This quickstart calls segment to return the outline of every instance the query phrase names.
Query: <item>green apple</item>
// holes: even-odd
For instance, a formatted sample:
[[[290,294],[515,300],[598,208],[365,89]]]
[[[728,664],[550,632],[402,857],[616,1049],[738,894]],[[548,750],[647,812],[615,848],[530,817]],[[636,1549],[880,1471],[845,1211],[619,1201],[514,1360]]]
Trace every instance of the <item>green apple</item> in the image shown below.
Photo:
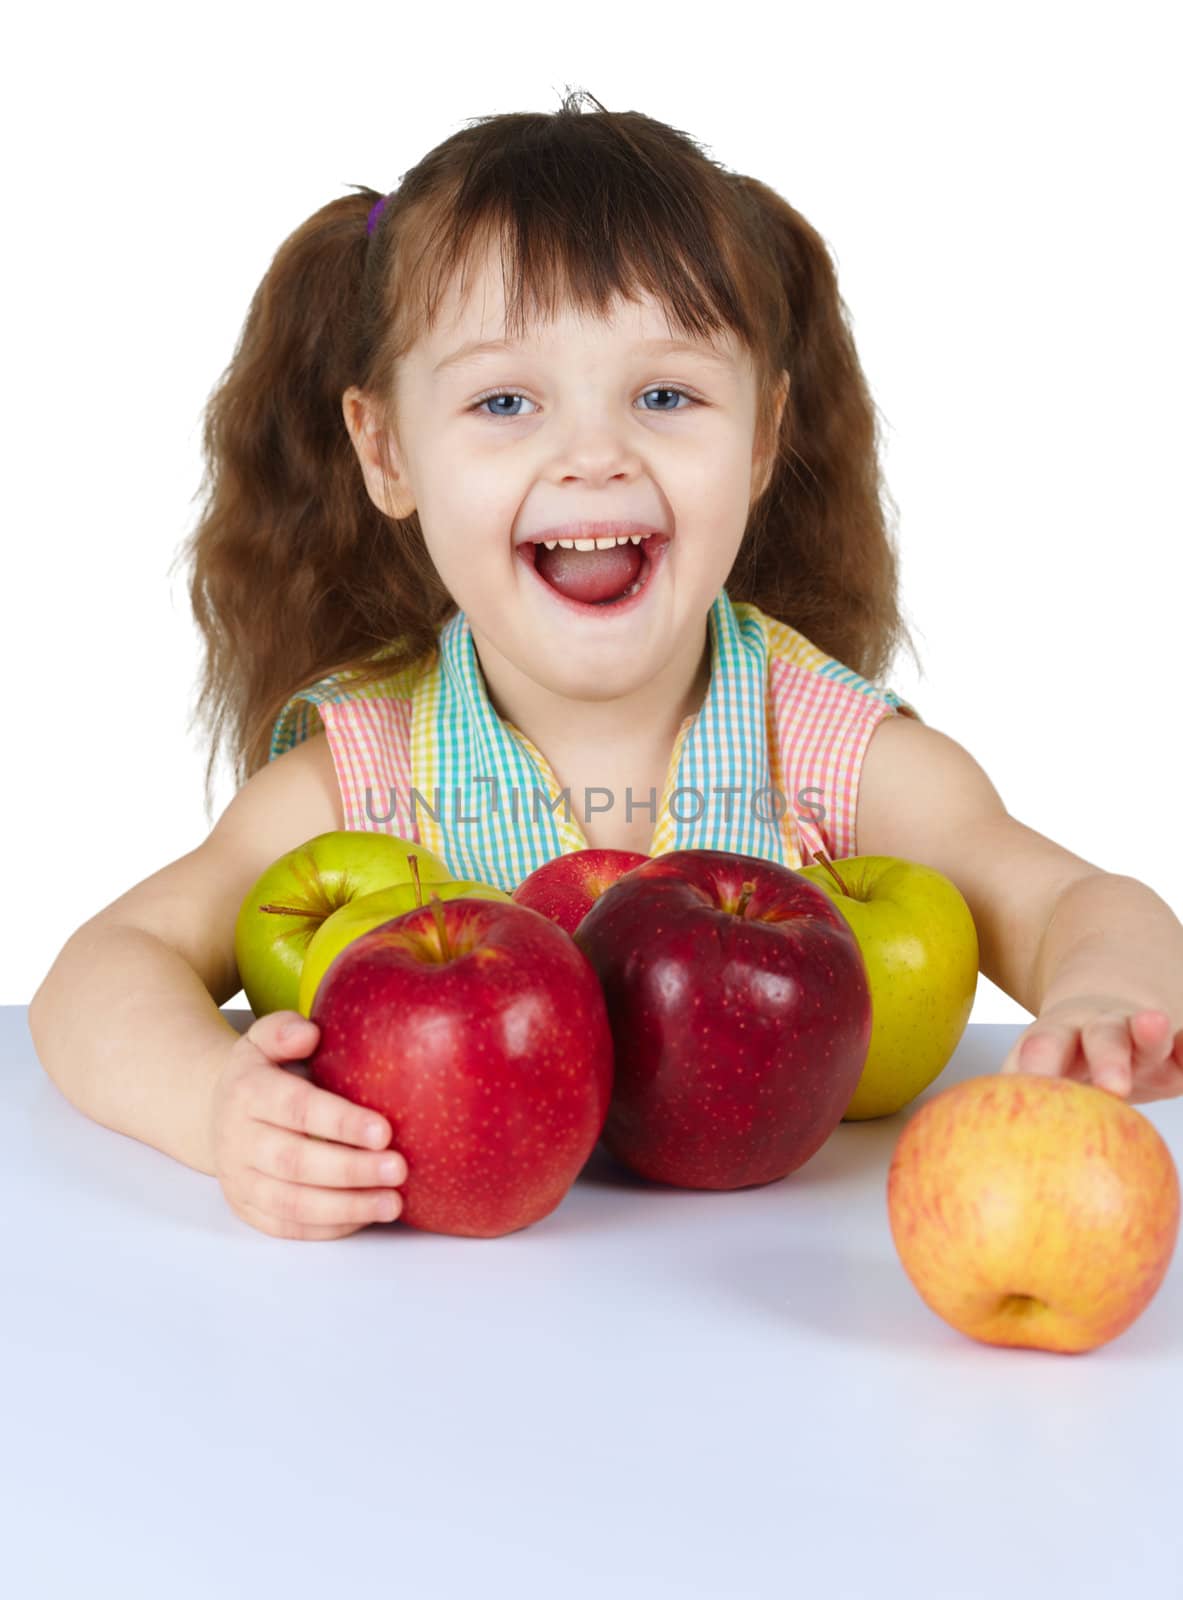
[[[391,834],[362,830],[336,830],[317,835],[274,861],[257,879],[242,901],[235,926],[235,954],[239,977],[250,1006],[256,1017],[279,1009],[296,1009],[300,976],[310,941],[325,919],[359,896],[413,879],[407,856],[415,856],[424,883],[445,883],[453,879],[443,859],[409,840]]]
[[[299,982],[297,1010],[309,1017],[318,986],[332,961],[351,942],[374,927],[422,906],[434,893],[443,901],[469,896],[514,903],[509,894],[494,886],[470,880],[454,880],[432,884],[420,895],[413,883],[396,884],[356,898],[325,919],[309,944]]]
[[[872,1031],[863,1073],[842,1120],[859,1120],[894,1114],[931,1084],[951,1059],[967,1025],[976,991],[979,951],[977,932],[969,907],[955,884],[942,873],[917,862],[886,856],[856,856],[832,862],[820,855],[817,864],[802,868],[802,875],[829,895],[855,934],[865,962],[872,1003]]]

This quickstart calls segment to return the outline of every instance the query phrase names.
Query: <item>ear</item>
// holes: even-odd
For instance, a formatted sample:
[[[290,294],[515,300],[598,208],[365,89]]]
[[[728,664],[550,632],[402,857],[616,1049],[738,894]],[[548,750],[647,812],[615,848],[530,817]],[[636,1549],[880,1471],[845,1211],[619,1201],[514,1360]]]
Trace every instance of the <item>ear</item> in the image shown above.
[[[408,516],[415,510],[415,499],[406,478],[405,469],[393,439],[389,438],[389,447],[394,473],[393,479],[386,477],[379,449],[382,430],[375,403],[363,390],[351,385],[342,395],[342,407],[344,420],[360,465],[368,494],[375,506],[385,514],[399,520]]]
[[[752,506],[760,499],[769,487],[777,461],[777,448],[785,405],[791,384],[790,373],[782,369],[781,378],[775,393],[771,431],[763,440],[757,438],[753,451],[752,492]]]

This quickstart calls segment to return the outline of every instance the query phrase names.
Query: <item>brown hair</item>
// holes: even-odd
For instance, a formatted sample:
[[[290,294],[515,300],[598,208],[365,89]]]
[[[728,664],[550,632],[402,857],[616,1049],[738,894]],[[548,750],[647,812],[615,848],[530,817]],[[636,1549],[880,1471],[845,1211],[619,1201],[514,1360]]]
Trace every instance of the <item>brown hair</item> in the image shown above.
[[[508,337],[523,332],[531,314],[561,298],[586,314],[608,315],[613,298],[648,290],[684,334],[707,335],[729,326],[750,350],[757,379],[758,439],[772,473],[753,508],[726,587],[733,600],[750,600],[862,675],[877,681],[909,634],[899,613],[897,559],[885,522],[876,410],[860,366],[830,257],[821,236],[775,190],[715,163],[689,136],[637,112],[579,111],[577,91],[554,113],[516,113],[476,119],[405,173],[368,238],[365,222],[380,193],[364,186],[323,206],[283,241],[252,298],[236,349],[205,409],[203,436],[207,491],[200,520],[179,553],[191,559],[190,599],[206,650],[196,713],[210,730],[206,809],[216,751],[227,729],[237,786],[267,761],[273,722],[289,696],[333,671],[360,670],[359,684],[376,680],[434,649],[437,629],[457,609],[431,563],[416,513],[396,521],[371,501],[342,413],[342,393],[354,384],[373,396],[397,441],[394,377],[400,358],[435,317],[442,288],[479,253],[501,240]],[[784,369],[792,379],[777,436],[767,437]]]

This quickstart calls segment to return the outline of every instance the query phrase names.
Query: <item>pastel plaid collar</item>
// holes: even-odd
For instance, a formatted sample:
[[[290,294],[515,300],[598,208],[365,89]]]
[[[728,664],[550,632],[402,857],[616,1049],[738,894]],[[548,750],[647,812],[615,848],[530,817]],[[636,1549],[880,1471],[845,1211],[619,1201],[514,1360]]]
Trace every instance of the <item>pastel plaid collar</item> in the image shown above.
[[[414,688],[411,727],[411,781],[421,842],[443,858],[456,877],[490,883],[510,891],[531,872],[554,856],[589,847],[569,796],[565,796],[545,756],[522,731],[500,717],[491,704],[466,615],[459,609],[439,631],[439,651]],[[672,751],[663,795],[632,796],[633,814],[657,814],[648,854],[687,848],[724,849],[761,856],[788,865],[782,832],[783,800],[772,793],[766,723],[768,644],[758,608],[731,600],[723,588],[707,613],[712,653],[710,681],[702,707],[682,723]],[[624,815],[626,796],[617,794],[612,804]]]

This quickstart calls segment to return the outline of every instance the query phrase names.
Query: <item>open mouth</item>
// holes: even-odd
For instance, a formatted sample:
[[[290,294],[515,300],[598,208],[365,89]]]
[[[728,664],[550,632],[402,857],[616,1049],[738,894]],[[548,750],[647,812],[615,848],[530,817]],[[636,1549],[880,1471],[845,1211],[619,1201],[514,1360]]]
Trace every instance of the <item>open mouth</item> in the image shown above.
[[[549,593],[564,605],[581,614],[610,613],[614,615],[632,608],[644,596],[671,540],[664,534],[651,534],[637,540],[621,538],[613,548],[584,551],[560,548],[549,549],[541,542],[520,543],[517,551]]]

